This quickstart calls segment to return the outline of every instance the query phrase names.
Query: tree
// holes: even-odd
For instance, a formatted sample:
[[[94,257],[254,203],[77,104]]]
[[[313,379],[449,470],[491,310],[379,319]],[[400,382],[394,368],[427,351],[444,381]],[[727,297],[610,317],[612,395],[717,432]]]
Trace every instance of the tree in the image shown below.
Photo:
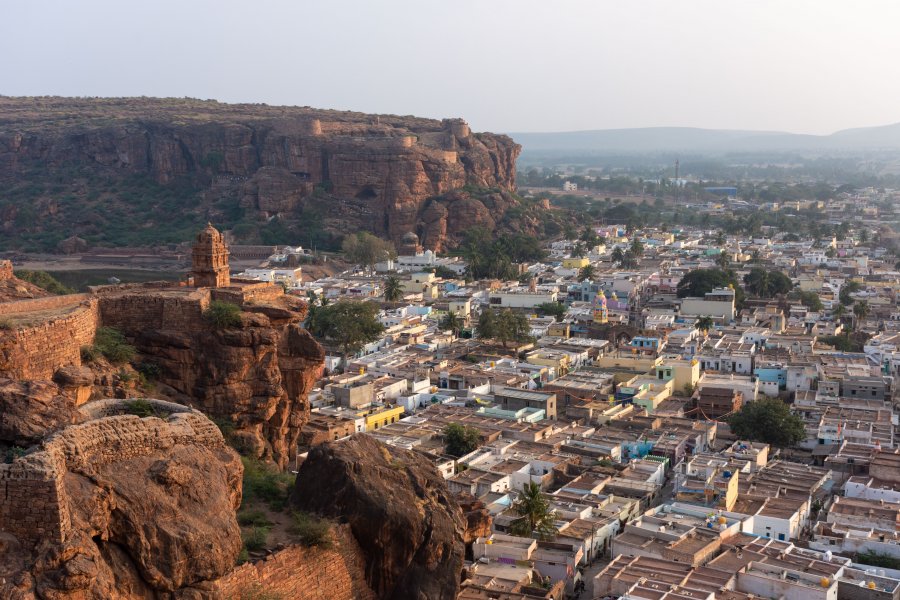
[[[870,311],[867,301],[862,300],[856,302],[853,307],[853,313],[856,319],[855,327],[858,327],[860,322],[865,319],[868,315]]]
[[[839,299],[840,303],[846,306],[852,305],[854,301],[851,295],[861,290],[861,284],[854,280],[848,280],[841,288],[839,294]]]
[[[741,410],[731,416],[728,420],[732,433],[740,439],[763,442],[778,447],[788,447],[793,446],[807,438],[803,421],[800,417],[792,413],[787,404],[776,398],[766,398],[746,403],[742,406]]]
[[[758,296],[764,298],[769,298],[779,294],[785,294],[793,288],[793,284],[789,278],[779,271],[769,271],[761,267],[755,267],[744,277],[744,281],[748,289],[753,291]]]
[[[354,235],[347,236],[342,243],[342,250],[351,262],[370,267],[376,263],[397,257],[393,243],[366,232],[359,232]]]
[[[715,261],[716,265],[723,271],[728,269],[731,263],[729,253],[723,250],[716,256]]]
[[[511,508],[519,516],[510,524],[510,532],[514,535],[525,537],[530,537],[536,533],[541,540],[550,540],[558,533],[558,529],[555,525],[556,513],[552,508],[546,495],[542,493],[539,485],[533,482],[526,483]]]
[[[496,336],[496,312],[490,309],[485,309],[480,313],[477,328],[477,337],[484,339],[490,339]]]
[[[500,340],[505,349],[508,341],[523,342],[530,340],[530,327],[527,318],[524,314],[514,312],[508,308],[499,313],[497,319],[496,338]]]
[[[445,445],[445,449],[446,453],[457,458],[468,454],[477,449],[480,439],[480,433],[476,428],[469,426],[465,426],[458,423],[450,423],[443,430]]]
[[[867,229],[861,229],[858,235],[858,239],[861,244],[865,244],[868,242],[869,238],[869,233]]]
[[[695,324],[695,328],[701,331],[706,332],[713,328],[714,324],[714,319],[710,316],[702,316],[697,319]]]
[[[586,256],[587,248],[583,242],[579,241],[573,247],[571,254],[572,258],[580,258]]]
[[[678,298],[691,297],[701,297],[716,288],[722,288],[732,286],[735,290],[736,303],[741,305],[743,298],[742,291],[733,272],[715,268],[711,269],[699,269],[688,272],[677,284],[677,294]]]
[[[455,311],[451,311],[440,320],[439,327],[443,330],[448,330],[452,331],[454,336],[458,336],[464,325],[463,320],[459,317]]]
[[[617,264],[621,264],[624,259],[624,253],[622,249],[618,246],[612,250],[611,257],[612,261]]]
[[[386,301],[391,302],[395,302],[401,299],[403,295],[403,288],[400,279],[394,275],[389,275],[384,281],[384,290],[383,294]]]
[[[592,280],[595,275],[595,269],[593,265],[589,264],[582,267],[581,268],[578,273],[578,281]]]
[[[720,230],[717,234],[715,240],[716,245],[720,247],[725,245],[726,241],[726,236],[725,232]]]
[[[537,311],[544,315],[550,315],[554,316],[557,322],[561,322],[567,311],[567,307],[562,302],[545,302],[547,303],[542,303],[536,306]]]
[[[846,313],[846,306],[840,303],[833,306],[831,310],[832,317],[839,322]]]
[[[308,323],[307,327],[313,335],[333,342],[341,352],[342,358],[342,366],[346,369],[348,356],[360,351],[365,345],[378,339],[384,331],[384,326],[376,319],[379,309],[377,305],[371,302],[343,300],[326,306],[317,307],[313,323]]]
[[[644,246],[639,239],[635,238],[632,242],[630,246],[629,250],[635,257],[639,258],[643,255],[644,251]]]
[[[811,311],[816,312],[820,312],[825,308],[818,295],[818,294],[812,291],[804,291],[800,290],[796,294],[797,299],[801,302],[801,304]]]

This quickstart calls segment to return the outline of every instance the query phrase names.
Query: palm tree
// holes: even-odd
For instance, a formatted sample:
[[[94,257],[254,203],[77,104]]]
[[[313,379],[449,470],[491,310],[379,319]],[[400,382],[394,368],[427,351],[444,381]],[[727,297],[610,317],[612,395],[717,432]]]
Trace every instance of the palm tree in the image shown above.
[[[578,280],[581,281],[590,280],[594,278],[595,272],[593,265],[588,264],[580,269],[578,275]]]
[[[574,246],[570,255],[574,258],[580,258],[586,256],[586,247],[583,242],[579,241]]]
[[[614,263],[621,264],[624,259],[624,252],[620,247],[616,247],[611,254],[611,258]]]
[[[770,297],[772,290],[772,280],[768,271],[761,268],[753,268],[744,280],[749,289],[753,290],[756,295],[762,297]]]
[[[512,506],[513,511],[519,516],[510,526],[510,532],[517,536],[530,537],[536,532],[541,540],[551,540],[558,532],[555,522],[557,512],[551,509],[549,500],[541,491],[540,486],[532,481],[523,486],[522,490]]]
[[[644,246],[639,239],[635,238],[632,243],[629,249],[634,256],[639,258],[643,255],[644,251]]]
[[[451,330],[456,337],[463,327],[463,320],[459,317],[455,311],[450,311],[440,322],[439,326],[444,330]]]
[[[867,301],[862,300],[856,302],[853,308],[853,313],[856,318],[854,329],[859,326],[859,322],[866,318],[870,312],[869,307]]]
[[[384,282],[384,290],[383,294],[386,301],[393,302],[398,301],[403,295],[403,291],[400,279],[394,275],[389,275]]]
[[[714,319],[710,316],[702,316],[698,318],[695,324],[695,328],[703,332],[708,332],[714,325]]]
[[[731,263],[729,256],[727,252],[723,250],[717,256],[715,260],[716,265],[723,271],[728,269]]]

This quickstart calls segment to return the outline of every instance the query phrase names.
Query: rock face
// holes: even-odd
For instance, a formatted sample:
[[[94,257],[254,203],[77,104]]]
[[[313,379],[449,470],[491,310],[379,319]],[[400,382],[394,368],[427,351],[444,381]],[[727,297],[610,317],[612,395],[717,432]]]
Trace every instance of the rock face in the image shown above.
[[[357,434],[345,442],[324,444],[313,448],[299,472],[292,500],[296,508],[346,520],[361,548],[366,562],[366,582],[379,598],[451,600],[457,596],[464,557],[464,538],[467,527],[466,518],[438,472],[422,454],[385,446],[366,434]]]
[[[105,417],[65,429],[48,439],[34,452],[0,467],[0,482],[6,503],[0,514],[0,572],[0,599],[80,600],[90,598],[130,599],[181,598],[214,598],[209,585],[231,570],[242,543],[234,512],[240,504],[242,467],[237,455],[226,446],[216,426],[197,412],[177,413],[165,419],[130,416]],[[35,493],[40,485],[53,493]]]
[[[24,299],[41,298],[51,295],[43,289],[33,284],[19,279],[14,276],[12,263],[7,260],[0,260],[0,302]]]
[[[462,119],[437,120],[263,105],[225,105],[213,101],[145,99],[0,98],[0,181],[21,181],[23,177],[40,178],[40,173],[75,168],[113,180],[147,176],[161,186],[186,185],[200,191],[177,210],[128,206],[132,209],[147,210],[143,223],[182,225],[185,216],[244,208],[249,222],[277,216],[288,220],[307,208],[327,218],[340,218],[346,207],[353,207],[356,219],[365,228],[398,242],[410,230],[422,236],[428,222],[423,214],[428,200],[467,186],[510,191],[515,189],[515,162],[521,148],[505,135],[474,134]],[[25,190],[22,203],[0,214],[0,230],[19,237],[15,223],[28,222],[28,233],[67,226],[66,236],[101,233],[81,214],[92,201],[62,203],[47,194]],[[111,184],[109,191],[95,178],[91,183],[94,195],[103,195],[106,203],[128,205]],[[425,244],[434,248],[448,240],[431,235]],[[78,245],[73,242],[59,248],[69,252]],[[76,197],[84,192],[83,187],[72,191]],[[463,213],[481,209],[460,207]],[[452,231],[454,213],[447,227]]]

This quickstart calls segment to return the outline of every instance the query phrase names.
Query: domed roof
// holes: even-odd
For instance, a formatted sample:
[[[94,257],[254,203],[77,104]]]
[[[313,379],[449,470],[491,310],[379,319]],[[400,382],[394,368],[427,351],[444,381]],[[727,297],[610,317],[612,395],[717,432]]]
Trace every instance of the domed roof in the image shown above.
[[[403,236],[402,241],[405,244],[418,244],[420,238],[414,232],[410,231]]]
[[[222,242],[222,234],[209,222],[206,227],[197,234],[197,241],[201,243],[213,241],[218,242]]]

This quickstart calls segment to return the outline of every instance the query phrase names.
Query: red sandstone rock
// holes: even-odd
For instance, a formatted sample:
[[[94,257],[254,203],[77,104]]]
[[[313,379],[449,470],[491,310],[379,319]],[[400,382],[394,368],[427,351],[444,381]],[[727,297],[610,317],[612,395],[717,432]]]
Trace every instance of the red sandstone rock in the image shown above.
[[[467,528],[465,517],[441,476],[426,457],[418,453],[386,446],[364,434],[357,434],[345,442],[324,444],[313,448],[299,471],[292,501],[296,507],[346,521],[362,550],[366,563],[366,581],[380,599],[389,599],[454,600],[458,592],[464,556],[463,537]]]
[[[515,161],[521,148],[505,135],[473,134],[461,119],[436,120],[286,107],[251,105],[225,105],[213,102],[142,99],[28,99],[4,98],[0,100],[0,115],[10,115],[4,133],[0,133],[0,180],[16,178],[27,168],[51,169],[64,164],[102,171],[105,176],[145,174],[164,184],[185,178],[208,188],[200,209],[209,212],[221,198],[237,198],[245,208],[257,210],[259,217],[290,213],[308,201],[328,217],[340,220],[346,206],[363,227],[399,242],[403,235],[432,220],[423,215],[428,200],[469,185],[515,190]],[[0,226],[13,231],[15,213],[0,214]],[[41,206],[42,214],[63,216],[67,207]],[[432,234],[425,243],[434,249],[449,241]],[[159,214],[159,224],[178,217],[172,214]],[[61,126],[56,114],[64,114],[71,127]],[[335,228],[337,233],[346,233],[345,221]],[[53,128],[45,127],[48,120],[55,122]],[[325,196],[312,194],[317,187]]]

